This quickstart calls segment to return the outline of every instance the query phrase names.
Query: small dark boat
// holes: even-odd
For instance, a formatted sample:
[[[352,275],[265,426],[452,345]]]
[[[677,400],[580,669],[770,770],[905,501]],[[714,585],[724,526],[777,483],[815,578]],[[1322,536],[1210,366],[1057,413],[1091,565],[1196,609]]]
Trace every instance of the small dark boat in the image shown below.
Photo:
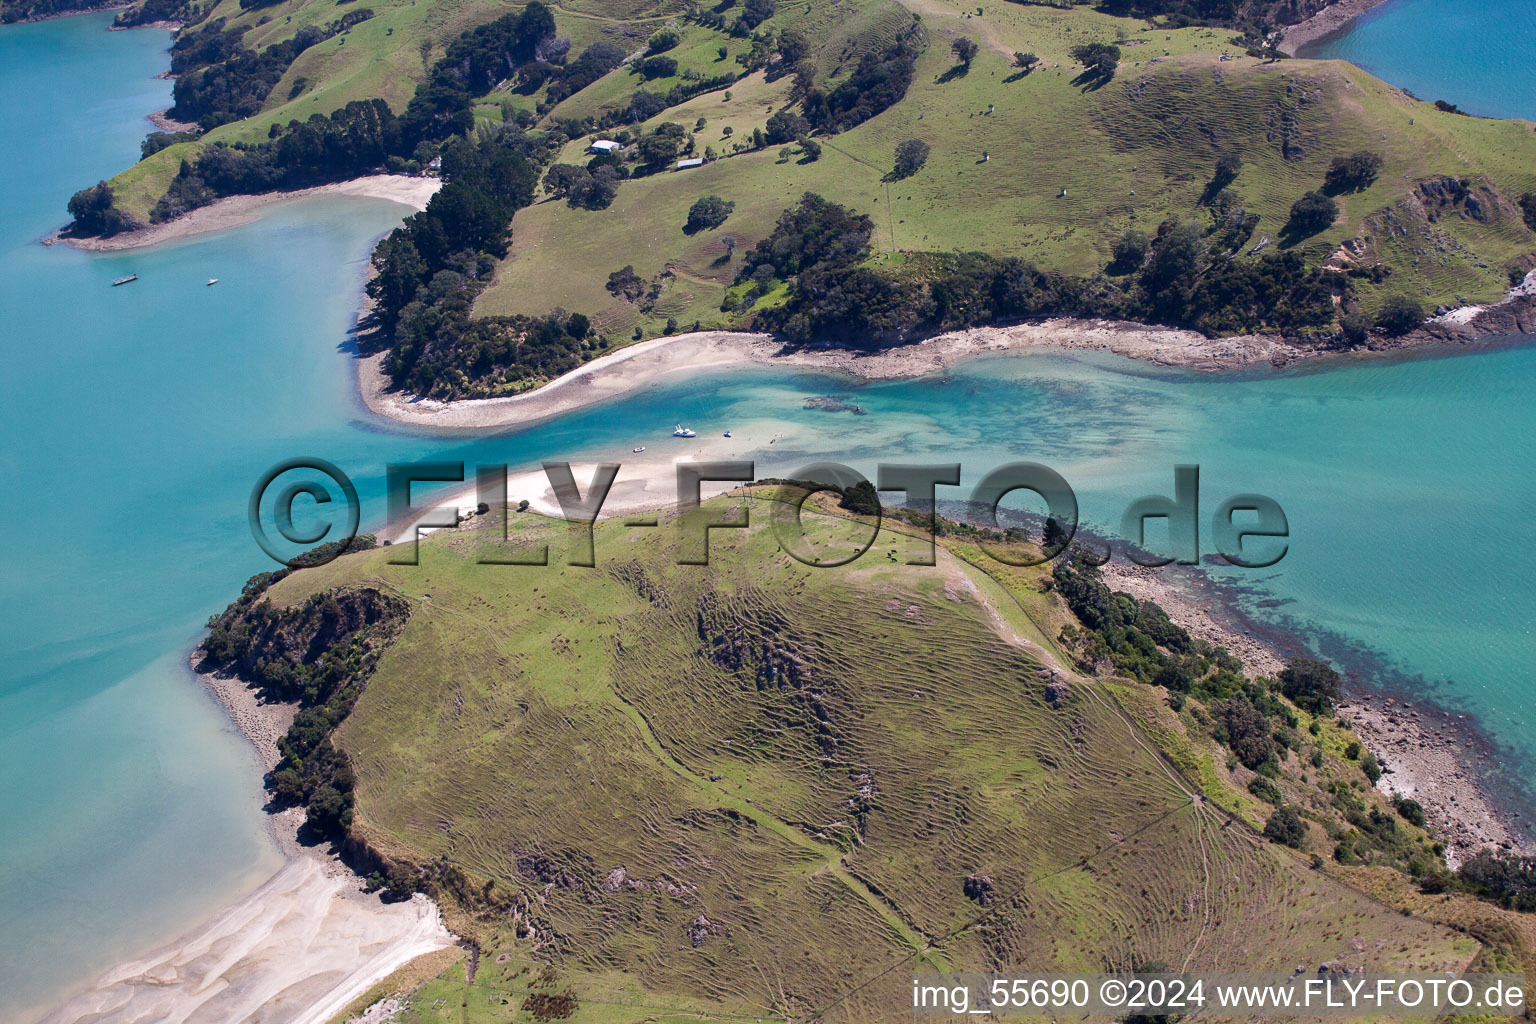
[[[128,276],[113,280],[112,286],[117,287],[138,280],[138,276],[136,273]]]

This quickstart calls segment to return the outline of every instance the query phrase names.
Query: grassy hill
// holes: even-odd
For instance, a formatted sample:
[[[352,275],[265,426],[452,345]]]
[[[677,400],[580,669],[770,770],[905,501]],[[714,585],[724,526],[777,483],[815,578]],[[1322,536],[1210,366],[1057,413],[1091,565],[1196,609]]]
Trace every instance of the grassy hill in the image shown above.
[[[1088,276],[1110,264],[1112,244],[1129,228],[1152,234],[1167,217],[1211,223],[1198,203],[1221,153],[1238,152],[1245,166],[1229,190],[1260,221],[1249,247],[1268,237],[1275,252],[1292,203],[1320,185],[1333,157],[1359,150],[1377,151],[1386,161],[1377,181],[1365,191],[1341,196],[1338,222],[1300,245],[1310,265],[1324,264],[1343,243],[1360,239],[1360,252],[1338,266],[1389,266],[1391,278],[1355,281],[1367,309],[1387,294],[1414,293],[1428,306],[1495,300],[1508,288],[1510,266],[1528,267],[1536,241],[1512,200],[1536,187],[1536,137],[1529,123],[1468,118],[1435,109],[1343,62],[1268,61],[1246,56],[1225,31],[1197,27],[1166,31],[1081,9],[1001,4],[974,17],[974,8],[939,0],[914,4],[931,39],[904,101],[851,131],[825,139],[820,160],[781,159],[778,147],[731,155],[705,167],[627,180],[610,209],[591,211],[546,200],[515,216],[512,251],[476,307],[483,313],[541,313],[557,307],[586,311],[619,340],[635,328],[651,336],[672,316],[684,325],[730,326],[743,318],[718,308],[748,249],[771,230],[778,214],[808,189],[875,218],[876,265],[899,262],[910,252],[972,251],[1026,258],[1047,269]],[[758,82],[699,98],[656,119],[708,123],[694,133],[698,145],[724,150],[783,105],[783,89]],[[1124,55],[1115,81],[1085,90],[1068,50],[1081,41],[1118,39]],[[1428,204],[1419,184],[1448,177],[1489,189],[1486,221]],[[649,314],[606,293],[607,274],[629,263],[647,280],[670,271],[661,299]],[[736,203],[736,210],[720,229],[689,236],[681,231],[690,203],[711,193]],[[887,184],[896,143],[919,138],[932,148],[926,165],[912,178]],[[967,73],[954,77],[949,40],[965,34],[986,45]],[[1035,52],[1043,64],[1027,76],[1011,66],[1014,50]],[[726,234],[737,239],[735,258],[724,260]],[[578,143],[561,160],[578,160]]]
[[[965,534],[944,538],[937,567],[907,566],[922,548],[909,527],[888,521],[863,559],[843,569],[811,569],[784,554],[766,523],[777,490],[756,490],[751,531],[714,531],[709,566],[680,565],[671,516],[658,531],[605,522],[596,531],[597,568],[566,567],[563,535],[541,516],[514,516],[515,542],[551,541],[550,567],[480,565],[494,530],[461,528],[424,541],[420,567],[392,566],[383,548],[289,575],[264,595],[274,609],[307,609],[314,594],[377,591],[409,604],[409,618],[335,737],[357,774],[355,834],[446,902],[458,929],[478,942],[478,968],[453,967],[417,991],[404,1020],[511,1021],[552,1006],[576,1021],[640,1021],[676,1013],[714,1019],[882,1021],[901,1011],[914,969],[1092,971],[1158,961],[1179,969],[1278,971],[1338,959],[1370,971],[1450,969],[1527,958],[1526,919],[1460,897],[1419,897],[1393,868],[1333,865],[1334,790],[1378,801],[1342,751],[1350,735],[1321,719],[1314,760],[1288,755],[1274,782],[1310,822],[1298,853],[1258,835],[1270,807],[1241,787],[1245,775],[1210,737],[1208,710],[1192,700],[1175,713],[1154,686],[1078,673],[1057,635],[1075,620],[1042,586],[1048,572],[991,563]],[[857,544],[868,530],[826,504],[806,513],[807,533],[828,557]],[[705,506],[712,515],[739,507],[739,496]],[[1405,824],[1398,834],[1411,850],[1425,841]]]
[[[630,177],[607,209],[577,209],[555,198],[539,201],[515,215],[511,249],[474,306],[479,315],[583,311],[612,344],[660,333],[666,325],[741,326],[774,296],[745,311],[720,309],[747,252],[802,193],[811,190],[875,219],[871,266],[899,269],[912,254],[981,251],[1074,276],[1098,275],[1111,261],[1113,244],[1130,228],[1150,234],[1171,217],[1210,227],[1213,215],[1200,201],[1220,155],[1237,153],[1244,163],[1227,197],[1259,223],[1237,259],[1281,251],[1290,205],[1321,183],[1333,157],[1363,150],[1379,154],[1383,167],[1368,189],[1336,196],[1341,213],[1331,227],[1296,244],[1309,265],[1347,269],[1361,308],[1374,311],[1388,295],[1410,294],[1428,307],[1497,300],[1515,272],[1531,267],[1536,240],[1516,204],[1536,187],[1536,133],[1529,122],[1469,118],[1421,103],[1345,62],[1270,61],[1250,56],[1230,28],[1170,27],[1078,7],[1007,3],[977,9],[954,0],[786,0],[749,35],[699,22],[681,0],[574,0],[553,6],[557,30],[576,52],[599,41],[638,55],[652,31],[669,25],[681,30],[675,73],[647,80],[628,62],[552,105],[541,86],[504,85],[479,98],[475,117],[490,126],[518,112],[535,112],[540,127],[605,117],[641,88],[655,93],[734,69],[758,40],[801,32],[823,89],[846,79],[862,54],[880,50],[917,22],[926,41],[910,88],[900,102],[851,130],[820,136],[821,158],[806,162],[797,145],[752,148],[751,135],[792,102],[793,77],[768,69],[689,99],[627,130],[634,139],[670,120],[683,126],[697,152],[720,156],[701,168]],[[332,111],[353,100],[382,97],[399,113],[432,64],[462,31],[522,6],[493,0],[379,0],[367,19],[303,51],[272,88],[260,113],[156,153],[111,181],[123,211],[144,220],[185,159],[213,142],[252,144],[266,139],[271,125]],[[257,50],[338,18],[335,4],[300,0],[242,11],[236,0],[220,0],[200,23],[250,27],[241,43]],[[1108,84],[1083,83],[1071,50],[1087,42],[1116,42],[1121,51],[1118,73]],[[682,232],[689,206],[703,195],[719,195],[736,206],[723,226],[691,235]],[[932,148],[927,163],[910,179],[886,181],[897,142],[918,138]],[[660,294],[640,304],[608,294],[607,275],[629,265]],[[554,162],[585,164],[587,141],[620,130],[611,126],[570,141]],[[969,65],[957,65],[949,44],[963,35],[981,46]],[[1035,53],[1041,62],[1027,75],[1012,66],[1015,51]]]

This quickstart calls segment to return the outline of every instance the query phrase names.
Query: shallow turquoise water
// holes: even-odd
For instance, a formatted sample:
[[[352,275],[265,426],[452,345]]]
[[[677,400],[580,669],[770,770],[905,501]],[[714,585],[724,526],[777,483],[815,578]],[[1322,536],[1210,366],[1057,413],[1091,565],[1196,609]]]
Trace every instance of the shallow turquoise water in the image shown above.
[[[152,250],[97,257],[33,242],[62,220],[66,196],[130,161],[147,126],[140,115],[165,104],[163,33],[105,33],[103,16],[0,29],[0,122],[10,138],[48,140],[0,168],[0,318],[7,369],[0,411],[0,464],[11,487],[0,521],[8,545],[0,599],[0,876],[22,882],[0,888],[0,1019],[8,1019],[127,954],[172,936],[212,906],[255,884],[276,860],[261,830],[259,782],[251,757],[181,664],[205,617],[228,602],[248,574],[272,567],[251,541],[243,510],[252,482],[271,463],[293,455],[321,455],[354,475],[368,522],[381,518],[384,463],[432,458],[525,465],[546,457],[625,456],[636,442],[664,451],[673,422],[689,422],[706,436],[729,426],[764,476],[839,457],[871,472],[877,460],[963,460],[967,486],[994,464],[1018,458],[1048,462],[1077,488],[1088,523],[1112,527],[1132,497],[1170,490],[1175,462],[1201,464],[1206,510],[1234,491],[1263,491],[1287,508],[1294,536],[1290,555],[1273,570],[1231,574],[1250,587],[1254,614],[1303,627],[1324,648],[1388,683],[1407,684],[1472,714],[1514,753],[1514,771],[1536,763],[1527,669],[1536,659],[1532,476],[1521,460],[1536,434],[1536,351],[1525,349],[1241,379],[1150,372],[1126,362],[1045,355],[976,361],[939,380],[859,386],[813,375],[760,370],[658,388],[521,433],[470,441],[410,434],[373,422],[356,404],[344,342],[370,239],[399,221],[403,208],[375,200],[310,200],[280,207],[247,227]],[[806,396],[852,392],[868,416],[804,410]],[[109,280],[135,271],[142,280],[115,290]]]
[[[1406,88],[1425,101],[1446,100],[1477,116],[1536,118],[1536,63],[1530,56],[1536,49],[1536,22],[1529,0],[1390,0],[1352,24],[1346,33],[1305,52],[1309,56],[1347,59],[1391,83]]]

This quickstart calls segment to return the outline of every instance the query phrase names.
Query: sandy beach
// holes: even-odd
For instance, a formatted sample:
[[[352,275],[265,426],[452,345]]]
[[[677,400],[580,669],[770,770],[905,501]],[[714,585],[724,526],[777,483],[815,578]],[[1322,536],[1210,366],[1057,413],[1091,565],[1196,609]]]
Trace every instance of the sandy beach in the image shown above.
[[[221,910],[178,940],[149,954],[114,967],[45,1018],[41,1024],[86,1024],[108,1016],[117,1024],[146,1024],[172,1020],[189,1024],[217,1024],[277,1020],[299,1024],[325,1024],[375,984],[414,959],[448,947],[457,940],[444,926],[437,906],[420,893],[407,902],[389,904],[362,890],[362,881],[335,856],[300,843],[297,836],[305,812],[292,807],[269,817],[270,831],[286,857],[285,865],[252,893]],[[232,677],[200,674],[201,679],[255,748],[266,771],[278,763],[277,739],[285,733],[296,709],[291,705],[261,703],[252,689]]]
[[[734,367],[779,365],[842,373],[865,379],[912,378],[941,373],[959,361],[979,356],[1031,350],[1093,351],[1115,354],[1156,365],[1212,371],[1286,367],[1305,360],[1353,358],[1437,347],[1450,351],[1496,338],[1536,332],[1536,274],[1534,270],[1497,305],[1463,307],[1430,320],[1421,328],[1397,339],[1372,338],[1372,347],[1347,350],[1320,347],[1273,335],[1246,335],[1212,339],[1194,331],[1120,321],[1056,318],[1008,326],[975,328],[943,334],[915,343],[869,352],[829,346],[788,349],[769,335],[738,332],[704,331],[646,340],[597,358],[549,383],[512,397],[442,401],[393,390],[382,368],[384,353],[358,358],[358,388],[363,402],[374,414],[400,423],[450,430],[485,430],[528,425],[588,407],[661,382]]]
[[[1291,56],[1299,56],[1299,51],[1341,32],[1354,20],[1388,0],[1336,0],[1320,12],[1298,24],[1284,28],[1280,49]]]
[[[168,242],[200,234],[239,226],[255,220],[264,209],[274,204],[315,196],[356,196],[386,199],[421,211],[442,184],[437,178],[380,174],[299,190],[227,197],[168,222],[105,238],[60,238],[76,248],[100,252],[125,250]]]
[[[1191,331],[1114,321],[1057,318],[1034,323],[951,332],[913,344],[872,352],[829,347],[787,350],[770,335],[719,331],[698,332],[647,340],[600,357],[539,388],[515,396],[445,402],[390,390],[380,354],[359,359],[359,387],[364,402],[374,413],[397,422],[447,429],[482,430],[526,425],[581,409],[665,381],[705,372],[736,367],[778,365],[837,372],[868,379],[913,378],[942,372],[958,361],[981,355],[1046,348],[1109,352],[1155,363],[1213,369],[1234,368],[1262,362],[1287,362],[1304,354],[1276,338],[1249,336],[1213,340]]]

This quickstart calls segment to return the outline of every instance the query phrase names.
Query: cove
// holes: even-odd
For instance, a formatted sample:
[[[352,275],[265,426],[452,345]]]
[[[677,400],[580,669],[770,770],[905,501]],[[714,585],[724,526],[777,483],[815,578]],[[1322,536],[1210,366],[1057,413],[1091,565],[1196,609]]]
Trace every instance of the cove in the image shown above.
[[[1525,0],[1389,0],[1347,26],[1342,34],[1303,50],[1303,56],[1347,60],[1427,101],[1445,100],[1476,116],[1536,119],[1536,67],[1529,57],[1536,44],[1536,22]]]

